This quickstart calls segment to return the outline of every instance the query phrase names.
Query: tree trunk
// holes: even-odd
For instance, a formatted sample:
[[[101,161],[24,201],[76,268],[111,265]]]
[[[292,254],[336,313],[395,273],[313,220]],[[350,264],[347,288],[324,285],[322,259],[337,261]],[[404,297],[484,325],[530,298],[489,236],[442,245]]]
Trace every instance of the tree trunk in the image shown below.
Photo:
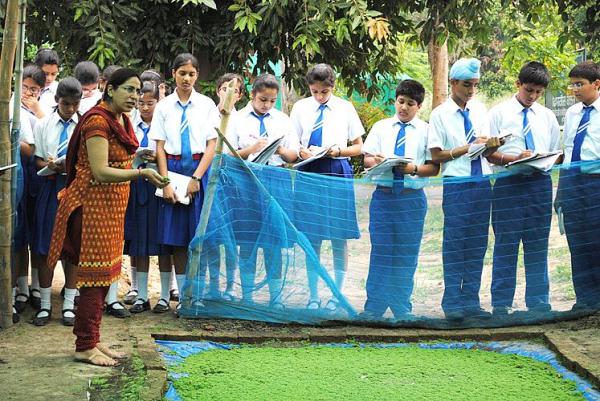
[[[428,56],[433,82],[432,89],[433,93],[432,100],[432,110],[447,99],[448,95],[448,55],[447,40],[441,45],[437,45],[435,42],[435,34],[428,44]]]
[[[17,41],[19,6],[19,0],[8,0],[5,19],[4,34],[0,58],[0,166],[12,165],[9,116],[9,112],[13,69]],[[11,262],[12,216],[11,187],[12,174],[17,172],[13,169],[8,169],[0,178],[0,312],[0,327],[6,329],[12,325],[12,295]]]

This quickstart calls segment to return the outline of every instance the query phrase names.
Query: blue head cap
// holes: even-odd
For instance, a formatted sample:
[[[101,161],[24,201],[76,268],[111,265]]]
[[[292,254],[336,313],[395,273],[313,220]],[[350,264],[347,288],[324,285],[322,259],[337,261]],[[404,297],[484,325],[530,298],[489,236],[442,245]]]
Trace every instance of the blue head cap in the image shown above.
[[[456,61],[452,66],[449,75],[450,79],[460,80],[479,79],[480,77],[480,67],[481,63],[480,60],[473,58],[467,59],[463,58]]]

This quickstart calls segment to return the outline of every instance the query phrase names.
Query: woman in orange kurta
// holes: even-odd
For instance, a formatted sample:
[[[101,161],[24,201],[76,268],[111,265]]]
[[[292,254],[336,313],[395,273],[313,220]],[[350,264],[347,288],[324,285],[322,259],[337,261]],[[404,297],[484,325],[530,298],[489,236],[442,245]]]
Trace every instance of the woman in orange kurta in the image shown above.
[[[105,90],[102,102],[86,113],[80,120],[70,141],[67,157],[67,186],[59,195],[59,204],[48,257],[48,265],[53,268],[59,260],[77,265],[77,281],[80,288],[80,299],[73,332],[77,336],[75,360],[105,366],[117,365],[116,359],[121,356],[100,343],[99,331],[104,299],[110,285],[120,277],[124,230],[124,219],[129,193],[129,181],[137,179],[141,175],[155,185],[160,187],[164,186],[162,177],[152,169],[131,170],[131,166],[138,144],[130,121],[126,114],[135,107],[139,96],[141,84],[139,76],[130,69],[119,69],[112,75]]]

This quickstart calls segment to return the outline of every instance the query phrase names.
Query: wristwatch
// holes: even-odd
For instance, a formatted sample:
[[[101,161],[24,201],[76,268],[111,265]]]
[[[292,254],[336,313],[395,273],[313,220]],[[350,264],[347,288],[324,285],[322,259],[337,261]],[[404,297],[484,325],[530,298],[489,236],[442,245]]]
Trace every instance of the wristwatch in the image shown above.
[[[201,178],[196,176],[191,176],[191,179],[195,181],[200,182],[201,180]]]
[[[418,165],[415,164],[413,171],[409,174],[412,176],[416,176],[418,173]]]

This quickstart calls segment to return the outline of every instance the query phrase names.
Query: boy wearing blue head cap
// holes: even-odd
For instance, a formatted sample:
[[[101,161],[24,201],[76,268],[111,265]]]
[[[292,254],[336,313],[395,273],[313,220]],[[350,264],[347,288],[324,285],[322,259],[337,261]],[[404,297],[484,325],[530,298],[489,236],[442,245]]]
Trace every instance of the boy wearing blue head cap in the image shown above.
[[[487,161],[481,157],[471,160],[467,155],[472,145],[485,143],[490,153],[500,146],[499,138],[488,138],[488,126],[485,105],[473,100],[479,84],[480,70],[480,60],[472,59],[459,59],[452,67],[450,73],[451,97],[431,112],[428,139],[428,147],[431,152],[433,162],[442,163],[442,175],[448,178],[444,180],[443,195],[444,227],[443,237],[444,293],[441,305],[448,320],[460,320],[466,317],[489,317],[490,313],[480,308],[479,294],[484,257],[487,248],[491,199],[491,188],[489,179],[480,177],[490,172]]]
[[[491,293],[493,311],[494,315],[506,315],[512,307],[515,292],[519,246],[522,241],[523,247],[526,282],[525,302],[530,311],[546,312],[550,310],[549,297],[548,263],[547,259],[552,207],[552,181],[549,174],[541,172],[530,174],[515,174],[498,177],[494,183],[492,206],[492,224],[495,236]],[[490,135],[496,136],[503,132],[511,133],[513,138],[488,157],[489,161],[499,166],[497,170],[501,171],[506,164],[535,154],[558,151],[560,139],[559,125],[556,117],[552,111],[536,102],[542,95],[550,81],[550,75],[546,67],[541,63],[532,61],[522,67],[516,83],[518,91],[512,98],[490,109]]]

